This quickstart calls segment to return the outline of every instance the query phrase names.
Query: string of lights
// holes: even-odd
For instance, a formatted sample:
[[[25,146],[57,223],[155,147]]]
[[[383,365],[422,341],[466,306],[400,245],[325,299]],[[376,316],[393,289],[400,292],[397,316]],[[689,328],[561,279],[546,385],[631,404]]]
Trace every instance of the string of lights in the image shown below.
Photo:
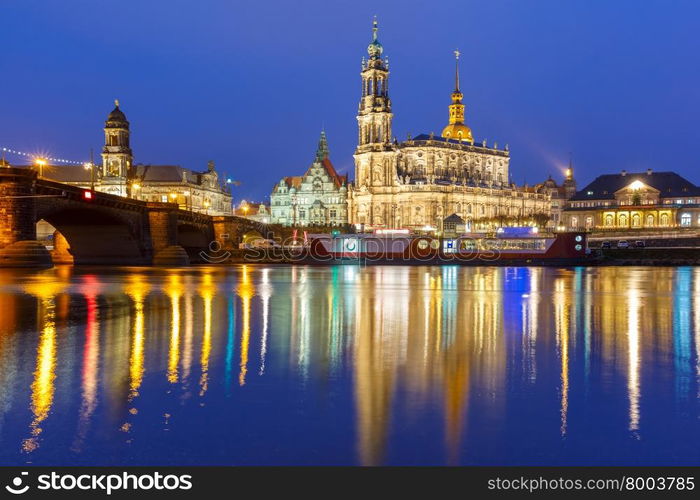
[[[0,148],[3,154],[7,153],[31,159],[33,161],[38,160],[42,160],[48,162],[58,163],[70,165],[83,165],[87,162],[83,161],[78,161],[40,155],[41,154],[23,152],[11,148],[5,147]]]

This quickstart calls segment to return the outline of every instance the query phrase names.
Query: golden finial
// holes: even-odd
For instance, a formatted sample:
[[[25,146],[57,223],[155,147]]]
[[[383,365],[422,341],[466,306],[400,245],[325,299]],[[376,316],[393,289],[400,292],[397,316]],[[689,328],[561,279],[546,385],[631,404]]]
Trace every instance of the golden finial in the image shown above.
[[[117,99],[114,100],[115,106],[116,107],[118,108],[119,106],[119,100]]]
[[[460,54],[460,52],[457,48],[454,52],[454,53],[456,60],[456,71],[455,76],[456,86],[455,88],[458,93],[459,91],[459,67],[458,62]]]

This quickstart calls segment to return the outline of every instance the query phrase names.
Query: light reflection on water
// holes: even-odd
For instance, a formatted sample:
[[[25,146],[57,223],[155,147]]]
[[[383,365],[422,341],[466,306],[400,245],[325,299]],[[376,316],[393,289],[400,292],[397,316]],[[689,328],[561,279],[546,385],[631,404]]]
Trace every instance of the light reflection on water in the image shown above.
[[[177,269],[129,268],[111,270],[67,267],[38,272],[0,270],[0,464],[600,464],[697,464],[700,455],[695,444],[700,436],[700,268],[593,268],[330,267],[250,266]]]

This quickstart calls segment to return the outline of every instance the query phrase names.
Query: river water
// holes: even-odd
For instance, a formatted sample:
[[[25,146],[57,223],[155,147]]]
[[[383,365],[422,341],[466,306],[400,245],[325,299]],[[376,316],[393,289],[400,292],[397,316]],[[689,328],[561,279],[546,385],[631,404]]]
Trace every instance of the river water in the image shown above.
[[[297,266],[240,265],[231,267],[153,268],[58,268],[42,271],[0,270],[0,464],[97,465],[361,464],[598,465],[697,465],[700,460],[700,267],[509,268],[505,267]]]

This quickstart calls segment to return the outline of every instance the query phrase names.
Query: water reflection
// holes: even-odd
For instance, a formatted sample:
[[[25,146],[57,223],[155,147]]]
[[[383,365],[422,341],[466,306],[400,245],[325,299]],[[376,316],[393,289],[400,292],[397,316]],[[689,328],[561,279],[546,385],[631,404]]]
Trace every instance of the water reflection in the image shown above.
[[[613,460],[656,460],[661,452],[676,463],[692,463],[699,455],[685,444],[700,437],[698,403],[700,376],[700,269],[688,268],[607,268],[587,269],[420,267],[269,267],[248,265],[232,268],[85,270],[64,268],[36,273],[0,272],[0,463],[70,463],[83,459],[95,463],[303,463],[306,456],[333,463],[582,463],[604,455]],[[187,456],[174,452],[184,446]]]

